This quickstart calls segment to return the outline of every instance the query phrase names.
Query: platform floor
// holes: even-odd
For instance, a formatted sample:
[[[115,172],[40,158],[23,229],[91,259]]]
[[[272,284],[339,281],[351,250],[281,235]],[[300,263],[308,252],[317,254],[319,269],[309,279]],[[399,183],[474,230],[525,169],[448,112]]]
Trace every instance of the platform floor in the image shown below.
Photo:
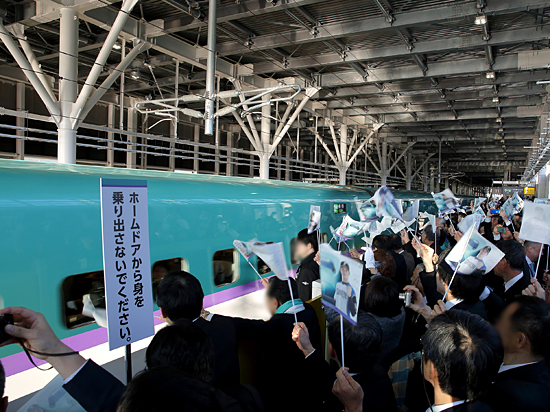
[[[43,371],[33,368],[7,378],[5,396],[9,397],[10,404],[7,412],[16,412],[37,392],[57,376],[56,370]],[[207,308],[211,313],[254,319],[269,319],[270,315],[264,303],[265,291],[260,290]],[[101,365],[123,382],[125,381],[124,347],[112,351],[108,351],[108,342],[81,352],[83,357],[88,358]],[[145,368],[145,350],[153,337],[143,340],[132,345],[132,366],[135,374]],[[165,324],[155,326],[155,331],[160,330]]]

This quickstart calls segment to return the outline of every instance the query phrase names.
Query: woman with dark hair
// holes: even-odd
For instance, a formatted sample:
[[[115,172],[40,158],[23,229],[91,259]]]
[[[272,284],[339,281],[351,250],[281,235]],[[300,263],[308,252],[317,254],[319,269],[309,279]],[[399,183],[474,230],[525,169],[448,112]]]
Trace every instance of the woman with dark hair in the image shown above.
[[[374,251],[375,262],[376,264],[376,270],[377,274],[387,278],[394,278],[396,274],[396,264],[394,259],[389,252],[384,250],[378,249]]]
[[[359,324],[367,317],[373,317],[381,327],[383,332],[382,341],[382,354],[388,353],[398,346],[402,336],[405,319],[405,311],[402,303],[399,297],[399,288],[396,282],[389,278],[384,276],[377,276],[368,283],[364,291],[362,310],[359,314],[358,319]]]

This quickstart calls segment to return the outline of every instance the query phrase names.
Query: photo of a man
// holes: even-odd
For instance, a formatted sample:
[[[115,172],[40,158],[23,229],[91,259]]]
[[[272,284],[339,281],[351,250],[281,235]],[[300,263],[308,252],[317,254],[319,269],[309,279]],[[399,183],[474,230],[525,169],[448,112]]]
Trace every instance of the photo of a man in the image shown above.
[[[363,264],[343,255],[339,252],[335,250],[328,244],[321,244],[319,248],[320,254],[320,266],[321,288],[322,295],[321,300],[324,305],[336,311],[346,319],[355,325],[357,322],[359,298],[363,268]]]
[[[457,269],[457,273],[464,275],[476,275],[480,274],[484,275],[490,272],[501,259],[504,255],[498,248],[493,245],[478,232],[476,226],[472,225],[447,256],[445,260],[452,269]]]
[[[464,275],[482,274],[486,274],[486,265],[483,259],[488,256],[491,250],[491,246],[485,246],[473,255],[470,256],[460,263],[457,272]]]
[[[354,316],[357,312],[357,300],[354,288],[349,284],[350,269],[348,264],[341,261],[340,270],[341,281],[336,284],[335,299],[335,305],[338,310],[350,316]]]

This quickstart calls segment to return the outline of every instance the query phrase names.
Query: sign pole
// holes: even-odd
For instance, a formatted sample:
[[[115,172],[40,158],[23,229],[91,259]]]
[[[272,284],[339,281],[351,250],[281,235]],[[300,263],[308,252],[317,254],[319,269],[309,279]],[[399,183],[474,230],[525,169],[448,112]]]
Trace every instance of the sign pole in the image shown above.
[[[532,277],[536,278],[537,276],[539,267],[542,254],[543,248],[544,248],[544,244],[541,244],[541,246],[538,259],[537,262],[536,270]]]
[[[126,369],[126,384],[128,385],[132,379],[133,375],[132,370],[132,361],[131,344],[129,344],[125,346],[125,355],[124,357]]]
[[[341,352],[342,368],[346,367],[345,366],[344,355],[344,320],[342,315],[340,315],[340,319],[341,335]]]

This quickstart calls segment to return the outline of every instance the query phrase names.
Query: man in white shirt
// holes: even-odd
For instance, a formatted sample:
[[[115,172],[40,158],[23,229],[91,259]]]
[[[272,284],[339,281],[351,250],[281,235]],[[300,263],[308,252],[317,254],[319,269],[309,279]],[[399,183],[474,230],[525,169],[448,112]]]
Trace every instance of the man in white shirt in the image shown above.
[[[517,296],[512,300],[503,313],[497,325],[497,329],[501,337],[504,349],[504,359],[494,383],[489,390],[484,400],[496,411],[507,410],[518,412],[540,412],[548,410],[550,403],[550,368],[545,360],[550,354],[550,305],[542,299],[531,296]]]
[[[525,252],[521,244],[514,240],[504,240],[498,243],[499,248],[505,255],[503,259],[494,267],[494,271],[495,275],[502,278],[504,282],[504,289],[503,300],[507,303],[515,296],[521,294],[523,290],[530,285],[530,278],[529,274],[523,273],[525,258]]]
[[[502,359],[502,347],[498,334],[490,324],[477,316],[460,310],[453,310],[433,318],[426,333],[422,339],[423,348],[422,357],[422,368],[424,377],[434,388],[434,405],[425,412],[467,412],[488,412],[492,410],[488,405],[478,400],[488,387],[496,376]]]

